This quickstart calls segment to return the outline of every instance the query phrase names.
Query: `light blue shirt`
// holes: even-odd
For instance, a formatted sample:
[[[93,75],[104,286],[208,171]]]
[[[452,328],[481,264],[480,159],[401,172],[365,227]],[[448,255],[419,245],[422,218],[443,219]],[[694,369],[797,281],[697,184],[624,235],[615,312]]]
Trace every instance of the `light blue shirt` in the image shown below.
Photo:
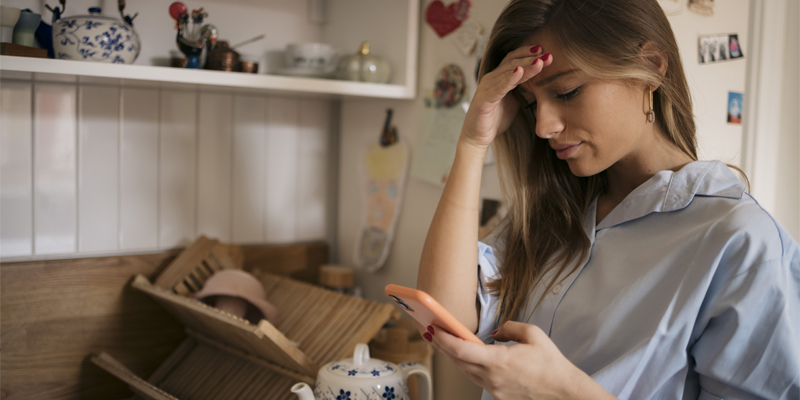
[[[661,171],[632,192],[596,226],[596,200],[589,206],[584,226],[592,248],[587,260],[581,260],[579,268],[554,287],[531,314],[546,285],[538,284],[528,298],[528,306],[515,320],[537,325],[547,333],[567,359],[620,399],[800,399],[800,248],[790,236],[745,190],[744,186],[723,162],[699,161],[688,164],[677,172]],[[500,275],[503,241],[492,235],[479,244],[479,300],[481,307],[478,337],[491,344],[490,332],[496,328],[497,298],[486,291],[487,281]],[[484,391],[483,399],[493,398]]]

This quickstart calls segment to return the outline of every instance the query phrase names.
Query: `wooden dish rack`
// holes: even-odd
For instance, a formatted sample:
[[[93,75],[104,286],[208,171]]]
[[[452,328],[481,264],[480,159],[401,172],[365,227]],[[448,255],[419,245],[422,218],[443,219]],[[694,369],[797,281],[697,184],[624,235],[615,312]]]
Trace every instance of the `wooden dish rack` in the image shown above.
[[[173,399],[295,399],[289,388],[296,382],[305,382],[313,385],[320,366],[332,361],[350,357],[358,343],[368,343],[389,319],[398,319],[400,312],[394,306],[356,298],[288,278],[266,273],[254,273],[264,286],[268,301],[278,308],[281,316],[276,326],[263,319],[256,325],[193,299],[188,296],[201,289],[206,280],[216,271],[225,268],[241,268],[241,251],[235,246],[223,245],[216,240],[200,237],[157,277],[154,284],[141,274],[135,277],[131,286],[153,298],[185,326],[189,336],[146,381],[137,376],[107,353],[92,355],[91,361],[129,384],[132,391],[142,398],[162,400]]]

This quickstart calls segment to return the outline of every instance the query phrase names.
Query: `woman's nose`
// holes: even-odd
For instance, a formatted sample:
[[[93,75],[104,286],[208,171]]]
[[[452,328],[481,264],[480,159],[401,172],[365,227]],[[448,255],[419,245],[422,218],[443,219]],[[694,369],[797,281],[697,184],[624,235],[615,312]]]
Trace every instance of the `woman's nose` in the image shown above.
[[[557,135],[564,130],[564,124],[562,119],[556,110],[544,102],[537,103],[536,116],[536,126],[535,128],[537,136],[543,139],[549,139]]]

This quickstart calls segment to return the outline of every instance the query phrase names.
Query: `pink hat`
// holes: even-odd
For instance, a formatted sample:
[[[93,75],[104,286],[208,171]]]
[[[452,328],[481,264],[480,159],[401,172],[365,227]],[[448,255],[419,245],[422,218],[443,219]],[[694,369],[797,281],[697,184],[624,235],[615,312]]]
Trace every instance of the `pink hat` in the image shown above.
[[[244,315],[239,315],[240,317],[245,318],[256,324],[262,317],[268,320],[273,325],[277,323],[278,311],[274,306],[265,300],[265,293],[262,284],[252,275],[241,270],[233,269],[224,269],[217,272],[209,278],[202,289],[194,294],[193,298],[212,305],[215,300],[216,296],[226,296],[243,299],[253,307],[248,307],[248,312]],[[252,316],[253,312],[260,315]]]

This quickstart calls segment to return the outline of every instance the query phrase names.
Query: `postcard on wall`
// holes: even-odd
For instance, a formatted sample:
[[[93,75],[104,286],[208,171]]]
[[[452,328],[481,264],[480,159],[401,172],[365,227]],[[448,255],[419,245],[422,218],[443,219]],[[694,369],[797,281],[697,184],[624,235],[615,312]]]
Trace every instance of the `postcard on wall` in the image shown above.
[[[716,35],[700,36],[698,40],[698,59],[700,64],[704,64],[739,58],[743,58],[743,52],[741,48],[737,34],[724,34],[720,35]]]
[[[727,122],[733,124],[741,124],[742,109],[743,101],[743,97],[742,93],[733,92],[729,92],[728,96],[727,117]]]
[[[411,169],[412,176],[437,186],[444,187],[454,160],[458,140],[466,113],[461,106],[446,108],[424,107],[418,142],[413,158]]]
[[[438,186],[444,186],[454,160],[458,139],[465,119],[467,107],[463,106],[468,103],[464,97],[466,84],[464,74],[460,67],[454,64],[449,64],[442,67],[435,77],[433,89],[425,95],[421,127],[416,151],[412,161],[411,172],[412,176]]]

